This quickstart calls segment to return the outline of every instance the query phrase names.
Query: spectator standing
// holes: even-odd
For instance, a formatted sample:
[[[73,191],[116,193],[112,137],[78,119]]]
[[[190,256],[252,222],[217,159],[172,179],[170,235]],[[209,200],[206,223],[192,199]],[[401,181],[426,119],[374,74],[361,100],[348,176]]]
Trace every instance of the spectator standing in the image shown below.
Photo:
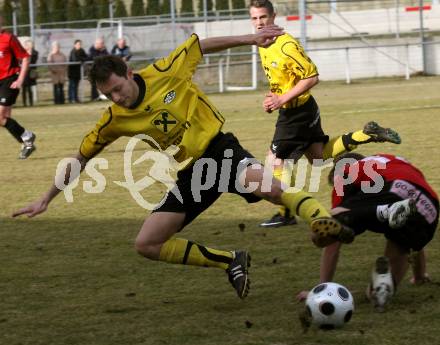
[[[30,106],[33,106],[37,98],[36,93],[37,92],[36,87],[38,75],[37,72],[37,67],[31,66],[28,71],[25,77],[22,87],[22,97],[23,105],[26,106],[28,105],[28,100]],[[27,52],[30,56],[30,64],[36,64],[38,59],[39,53],[34,49],[32,40],[26,40],[24,43],[24,47]]]
[[[121,58],[126,62],[129,61],[132,56],[130,48],[126,43],[126,40],[123,38],[119,38],[117,42],[113,47],[111,51],[111,55],[113,55],[117,56]]]
[[[52,44],[52,48],[51,52],[48,57],[47,62],[54,64],[49,66],[49,72],[50,70],[53,85],[54,101],[55,104],[65,104],[64,85],[66,78],[66,72],[67,68],[66,64],[67,60],[66,56],[61,52],[59,43],[55,40]]]
[[[88,57],[85,51],[82,47],[82,41],[78,39],[74,41],[74,46],[70,53],[69,58],[69,62],[81,62],[81,64],[73,64],[68,66],[68,77],[69,81],[68,92],[68,97],[69,103],[79,103],[78,90],[79,85],[81,78],[82,64],[86,61]]]
[[[97,38],[95,41],[94,45],[90,47],[89,52],[89,60],[93,60],[97,57],[102,56],[109,55],[109,53],[105,46],[105,43],[103,38]],[[100,100],[100,95],[95,85],[92,82],[91,87],[91,100]]]

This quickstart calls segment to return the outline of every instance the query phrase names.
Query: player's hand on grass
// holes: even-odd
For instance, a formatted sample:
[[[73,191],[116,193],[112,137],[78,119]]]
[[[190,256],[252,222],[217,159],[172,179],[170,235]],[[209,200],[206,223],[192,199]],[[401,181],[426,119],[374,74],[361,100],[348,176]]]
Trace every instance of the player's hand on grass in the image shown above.
[[[410,282],[412,284],[417,285],[421,285],[423,284],[432,282],[428,274],[426,272],[423,277],[414,277],[416,276],[411,277]]]
[[[29,217],[33,217],[37,215],[46,211],[48,205],[45,199],[41,199],[32,203],[25,207],[13,212],[12,217],[18,217],[16,216],[26,215]]]
[[[296,295],[296,298],[298,302],[304,302],[307,298],[307,296],[309,292],[310,291],[304,290],[300,292]]]

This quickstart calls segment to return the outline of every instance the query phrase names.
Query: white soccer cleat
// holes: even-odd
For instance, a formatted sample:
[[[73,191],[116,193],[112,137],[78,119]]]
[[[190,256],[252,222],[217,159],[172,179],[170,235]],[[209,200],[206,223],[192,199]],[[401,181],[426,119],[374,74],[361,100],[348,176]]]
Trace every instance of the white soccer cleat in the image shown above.
[[[406,199],[401,201],[393,203],[389,206],[388,221],[390,228],[397,229],[403,227],[411,216],[417,212],[415,200],[411,199]]]
[[[382,256],[376,259],[376,263],[371,276],[371,281],[367,288],[367,297],[372,303],[376,311],[383,312],[385,308],[385,306],[390,300],[393,295],[395,290],[389,263],[389,258]]]

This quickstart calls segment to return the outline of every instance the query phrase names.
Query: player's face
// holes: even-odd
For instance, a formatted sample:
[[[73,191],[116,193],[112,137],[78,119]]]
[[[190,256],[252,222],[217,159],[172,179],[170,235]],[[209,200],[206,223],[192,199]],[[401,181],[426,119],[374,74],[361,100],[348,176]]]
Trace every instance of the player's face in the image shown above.
[[[129,108],[137,100],[139,92],[139,88],[133,78],[133,73],[129,70],[126,78],[117,75],[112,73],[109,79],[105,82],[101,83],[97,83],[97,88],[108,98],[113,101],[117,105],[125,108]]]
[[[252,7],[250,9],[250,15],[252,24],[257,31],[263,28],[268,25],[273,25],[274,23],[275,17],[275,13],[271,15],[269,13],[268,9],[264,8],[260,8]]]

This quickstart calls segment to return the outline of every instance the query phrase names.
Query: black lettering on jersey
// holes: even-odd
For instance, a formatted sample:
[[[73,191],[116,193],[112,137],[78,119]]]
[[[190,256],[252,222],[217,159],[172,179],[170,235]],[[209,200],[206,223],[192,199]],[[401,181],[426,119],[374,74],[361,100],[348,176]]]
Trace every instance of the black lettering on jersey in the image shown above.
[[[153,124],[164,133],[167,133],[173,129],[176,125],[178,123],[176,119],[166,111],[162,111],[160,115],[159,115],[153,120]]]
[[[272,93],[281,94],[282,94],[282,90],[279,86],[279,84],[275,83],[271,84],[270,85],[270,90]]]
[[[152,107],[149,105],[143,110],[149,114],[152,112]]]
[[[270,74],[270,71],[269,66],[268,68],[265,64],[263,67],[263,68],[265,72],[266,78],[270,81],[272,78]]]

